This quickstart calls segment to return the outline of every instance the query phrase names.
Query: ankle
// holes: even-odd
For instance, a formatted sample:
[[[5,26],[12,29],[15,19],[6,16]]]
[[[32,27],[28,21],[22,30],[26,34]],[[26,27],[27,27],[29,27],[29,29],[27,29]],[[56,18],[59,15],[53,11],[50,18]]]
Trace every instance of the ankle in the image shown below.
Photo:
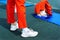
[[[17,22],[13,22],[15,23],[11,23],[11,25],[16,25]]]

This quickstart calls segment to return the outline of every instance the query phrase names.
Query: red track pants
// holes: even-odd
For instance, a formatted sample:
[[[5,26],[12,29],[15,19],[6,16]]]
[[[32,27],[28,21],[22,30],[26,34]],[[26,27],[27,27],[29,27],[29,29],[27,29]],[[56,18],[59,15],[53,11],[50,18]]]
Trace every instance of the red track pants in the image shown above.
[[[27,27],[26,20],[26,13],[25,15],[26,9],[24,5],[25,1],[26,0],[7,0],[7,20],[9,24],[10,22],[10,24],[15,22],[16,21],[14,15],[15,11],[14,13],[15,9],[15,5],[16,5],[17,11],[18,23],[19,28],[21,29]]]
[[[42,1],[36,4],[35,8],[35,12],[36,14],[40,14],[40,10],[41,11],[45,10],[48,15],[52,15],[52,8],[48,2],[47,0],[42,0]]]

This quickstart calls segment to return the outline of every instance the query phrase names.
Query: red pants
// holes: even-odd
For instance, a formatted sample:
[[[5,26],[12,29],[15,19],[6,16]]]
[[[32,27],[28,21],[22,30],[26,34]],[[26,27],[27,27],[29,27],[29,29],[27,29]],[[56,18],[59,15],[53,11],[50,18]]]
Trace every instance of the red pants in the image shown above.
[[[52,13],[52,8],[48,2],[47,0],[42,0],[42,1],[36,4],[35,8],[35,12],[36,14],[40,14],[40,10],[41,11],[45,10],[48,15],[52,15],[51,11]]]
[[[14,15],[15,11],[14,13],[15,9],[15,5],[16,5],[17,11],[18,23],[19,28],[22,28],[20,29],[27,27],[26,20],[26,13],[25,15],[26,9],[24,5],[25,1],[26,0],[7,0],[7,20],[9,24],[10,22],[10,24],[15,22],[16,21]]]

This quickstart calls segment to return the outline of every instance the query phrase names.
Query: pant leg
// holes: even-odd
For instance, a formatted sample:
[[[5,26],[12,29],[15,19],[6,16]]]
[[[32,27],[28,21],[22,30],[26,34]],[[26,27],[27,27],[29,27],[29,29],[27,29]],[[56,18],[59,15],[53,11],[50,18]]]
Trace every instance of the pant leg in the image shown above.
[[[7,10],[6,8],[7,14],[7,20],[9,24],[10,22],[10,24],[15,22],[14,15],[14,10],[15,4],[15,0],[7,0]]]
[[[18,25],[20,29],[27,27],[26,18],[26,7],[24,6],[25,0],[16,0],[16,5],[17,11],[18,21]]]
[[[48,1],[47,0],[45,5],[46,11],[48,15],[52,15],[52,8]]]
[[[45,1],[44,1],[37,3],[35,6],[35,12],[36,14],[40,14],[40,11],[43,11],[45,8]]]

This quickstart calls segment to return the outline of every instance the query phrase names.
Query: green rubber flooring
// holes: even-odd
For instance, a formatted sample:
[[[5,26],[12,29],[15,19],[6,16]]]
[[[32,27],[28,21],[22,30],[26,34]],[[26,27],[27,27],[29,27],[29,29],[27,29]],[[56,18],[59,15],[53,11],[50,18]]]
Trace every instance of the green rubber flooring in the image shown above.
[[[60,40],[60,25],[58,25],[51,23],[38,19],[35,18],[31,15],[34,11],[34,6],[28,7],[27,6],[26,12],[26,16],[28,27],[29,27],[39,32],[38,36],[31,38],[23,38],[20,36],[21,32],[22,31],[18,30],[14,32],[12,32],[9,30],[10,26],[7,22],[6,19],[6,10],[4,5],[0,6],[0,40]]]

